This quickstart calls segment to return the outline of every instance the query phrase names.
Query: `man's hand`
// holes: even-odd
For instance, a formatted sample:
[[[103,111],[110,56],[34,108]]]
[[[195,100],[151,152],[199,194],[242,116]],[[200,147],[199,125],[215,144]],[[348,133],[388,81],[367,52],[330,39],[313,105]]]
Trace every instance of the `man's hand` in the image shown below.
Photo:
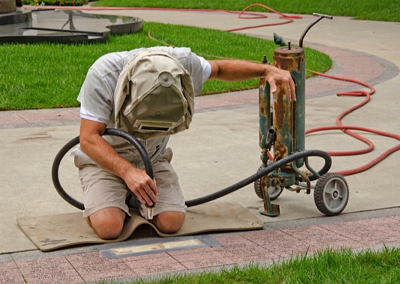
[[[137,197],[142,203],[145,203],[151,206],[156,202],[157,189],[156,182],[149,177],[146,172],[140,169],[131,166],[127,173],[125,173],[123,178],[128,187]]]
[[[241,81],[256,78],[266,78],[271,87],[271,92],[275,93],[277,89],[277,84],[283,87],[289,100],[296,100],[295,88],[295,84],[289,71],[283,70],[267,64],[259,64],[243,60],[216,60],[214,61],[209,61],[211,68],[211,72],[209,80],[215,79],[225,81]]]
[[[277,89],[276,84],[277,84],[281,85],[284,89],[286,94],[289,101],[291,100],[296,101],[295,86],[295,84],[293,80],[289,71],[284,70],[276,68],[276,67],[271,66],[269,67],[274,67],[270,69],[272,70],[268,70],[265,77],[267,80],[271,88],[271,93],[275,93]]]

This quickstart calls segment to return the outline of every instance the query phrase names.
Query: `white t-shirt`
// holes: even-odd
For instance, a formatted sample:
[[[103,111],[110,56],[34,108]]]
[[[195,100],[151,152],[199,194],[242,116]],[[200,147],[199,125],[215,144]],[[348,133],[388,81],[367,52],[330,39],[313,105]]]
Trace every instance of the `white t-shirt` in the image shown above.
[[[143,49],[136,49],[131,51],[117,52],[107,54],[99,58],[90,68],[78,96],[78,100],[81,104],[81,118],[106,124],[108,128],[115,128],[114,107],[114,93],[119,75],[127,63],[134,57],[136,53]],[[153,47],[148,50],[157,50],[169,53],[176,57],[190,74],[192,78],[195,95],[200,95],[203,84],[209,77],[211,73],[211,65],[203,58],[198,56],[191,52],[189,48]],[[140,141],[147,151],[152,162],[156,160],[165,148],[170,136],[166,136],[143,141]],[[119,137],[111,136],[106,136],[105,139],[115,148],[117,152],[122,152],[134,147],[124,139]]]
[[[199,60],[200,59],[202,70],[202,83],[204,83],[209,77],[211,73],[211,66],[209,62],[202,57],[198,56]],[[80,117],[85,119],[98,122],[103,123],[99,118],[88,110],[82,105],[81,104],[80,111]]]

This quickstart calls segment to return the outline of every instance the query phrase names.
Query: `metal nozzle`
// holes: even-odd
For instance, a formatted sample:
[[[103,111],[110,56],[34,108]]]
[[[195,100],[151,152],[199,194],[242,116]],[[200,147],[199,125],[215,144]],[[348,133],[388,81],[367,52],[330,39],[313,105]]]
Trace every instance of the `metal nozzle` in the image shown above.
[[[268,149],[270,150],[272,146],[272,145],[275,141],[276,137],[276,133],[274,129],[272,128],[271,127],[268,131],[266,139],[266,144]]]

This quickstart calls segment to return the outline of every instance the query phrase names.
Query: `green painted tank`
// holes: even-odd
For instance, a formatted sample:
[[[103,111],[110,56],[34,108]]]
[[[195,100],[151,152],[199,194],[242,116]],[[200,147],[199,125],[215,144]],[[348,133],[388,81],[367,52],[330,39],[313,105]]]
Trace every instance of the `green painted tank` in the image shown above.
[[[274,161],[278,161],[287,156],[297,152],[305,150],[305,57],[304,50],[300,47],[293,47],[289,45],[275,49],[273,59],[273,65],[281,69],[288,70],[292,76],[296,86],[296,101],[289,101],[282,86],[277,83],[277,90],[275,94],[270,95],[270,87],[264,78],[260,78],[260,100],[259,104],[260,110],[260,146],[262,150],[261,159],[264,167],[267,166],[268,157],[267,152],[273,148],[273,153]],[[296,161],[296,167],[301,168],[304,164],[304,159],[300,159]],[[289,164],[281,168],[285,172],[293,172]],[[292,183],[292,179],[284,183]]]

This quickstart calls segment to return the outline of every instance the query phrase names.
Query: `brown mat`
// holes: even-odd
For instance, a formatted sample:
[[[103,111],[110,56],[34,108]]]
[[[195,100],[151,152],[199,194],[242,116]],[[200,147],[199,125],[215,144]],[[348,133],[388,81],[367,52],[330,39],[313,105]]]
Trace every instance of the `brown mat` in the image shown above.
[[[82,216],[82,212],[36,217],[23,217],[17,218],[17,223],[21,229],[37,248],[43,251],[49,251],[66,247],[85,244],[95,244],[117,242],[123,241],[134,235],[135,230],[142,225],[150,225],[160,237],[193,235],[206,232],[248,230],[263,228],[264,224],[255,216],[245,208],[236,203],[226,202],[211,202],[188,208],[184,225],[176,234],[165,234],[157,230],[155,226],[140,216],[136,210],[131,210],[132,218],[125,225],[122,233],[118,239],[110,241],[100,239],[97,235],[86,223]]]

